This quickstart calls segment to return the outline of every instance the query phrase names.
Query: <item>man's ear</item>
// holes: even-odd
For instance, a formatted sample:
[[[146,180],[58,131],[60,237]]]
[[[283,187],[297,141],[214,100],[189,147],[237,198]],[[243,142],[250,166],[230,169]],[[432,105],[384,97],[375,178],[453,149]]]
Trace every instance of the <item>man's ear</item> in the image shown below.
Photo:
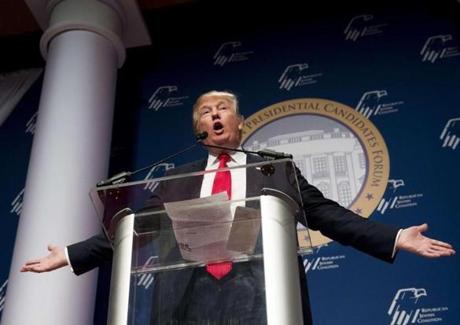
[[[240,121],[238,125],[238,130],[239,130],[241,131],[243,127],[244,123],[244,116],[240,115]]]

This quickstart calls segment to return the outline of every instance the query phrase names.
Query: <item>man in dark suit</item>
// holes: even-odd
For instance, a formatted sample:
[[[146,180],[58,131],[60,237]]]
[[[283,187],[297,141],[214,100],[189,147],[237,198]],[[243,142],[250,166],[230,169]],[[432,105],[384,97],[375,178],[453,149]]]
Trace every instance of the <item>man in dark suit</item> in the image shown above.
[[[263,278],[261,265],[258,261],[233,265],[218,281],[202,268],[194,272],[180,273],[181,283],[188,283],[187,287],[178,284],[174,279],[180,275],[171,273],[156,283],[159,296],[164,293],[169,300],[167,305],[157,306],[163,316],[171,322],[191,322],[207,321],[218,324],[229,321],[221,306],[231,306],[230,315],[236,310],[243,312],[237,323],[246,324],[258,324],[264,321],[265,315],[261,293],[256,290]],[[324,197],[318,189],[308,183],[298,170],[293,170],[299,181],[300,197],[299,202],[303,205],[309,228],[320,231],[325,235],[345,245],[350,245],[359,250],[385,261],[392,262],[398,249],[402,249],[426,257],[452,256],[455,252],[449,244],[426,237],[421,233],[428,229],[426,225],[415,226],[404,229],[398,229],[363,218]],[[207,132],[208,136],[204,144],[234,148],[240,147],[243,119],[238,110],[237,98],[230,92],[211,91],[199,97],[193,108],[193,123],[195,132]],[[43,258],[26,262],[21,271],[42,272],[49,271],[70,264],[74,272],[80,274],[98,266],[102,260],[111,258],[111,248],[104,236],[100,235],[64,248],[49,245],[50,254]],[[263,177],[244,171],[231,173],[231,188],[226,190],[232,199],[242,199],[246,197],[259,195],[262,187],[273,187],[292,194],[291,182],[279,173],[272,177]],[[146,206],[156,206],[164,202],[210,196],[213,192],[214,175],[210,173],[193,180],[193,184],[166,184],[157,190]],[[226,154],[226,166],[231,167],[260,161],[259,158],[233,151],[228,151],[216,148],[209,148],[209,155],[207,159],[176,168],[173,172],[175,174],[219,168],[222,154]],[[311,323],[305,276],[300,262],[299,266],[303,291],[302,296],[305,324]]]

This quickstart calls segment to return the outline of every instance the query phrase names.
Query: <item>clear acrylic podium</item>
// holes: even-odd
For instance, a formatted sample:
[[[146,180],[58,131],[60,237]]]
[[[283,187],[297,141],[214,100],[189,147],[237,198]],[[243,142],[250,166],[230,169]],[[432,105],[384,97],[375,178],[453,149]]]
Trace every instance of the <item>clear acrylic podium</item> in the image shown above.
[[[203,181],[219,170],[193,172],[177,174],[143,181],[96,188],[90,194],[107,237],[111,241],[114,252],[113,257],[109,307],[108,324],[253,324],[303,324],[298,261],[298,254],[307,254],[312,251],[301,202],[295,168],[291,160],[284,159],[224,169],[231,170],[233,175],[246,173],[246,192],[230,201],[224,193],[202,198],[200,194]],[[221,280],[215,279],[205,271],[205,265],[232,261],[232,271]],[[235,182],[232,175],[232,187],[244,185]]]

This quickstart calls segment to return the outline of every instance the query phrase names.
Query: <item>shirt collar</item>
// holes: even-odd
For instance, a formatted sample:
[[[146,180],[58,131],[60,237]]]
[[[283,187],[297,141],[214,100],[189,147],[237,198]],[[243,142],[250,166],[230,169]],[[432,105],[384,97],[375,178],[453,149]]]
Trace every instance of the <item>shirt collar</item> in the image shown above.
[[[237,151],[233,151],[235,152],[229,153],[231,160],[228,162],[233,165],[242,165],[246,164],[246,154],[242,152]],[[218,155],[214,155],[210,153],[208,156],[207,166],[208,168],[213,167],[217,168],[218,164],[219,164]],[[241,150],[241,147],[237,148]]]

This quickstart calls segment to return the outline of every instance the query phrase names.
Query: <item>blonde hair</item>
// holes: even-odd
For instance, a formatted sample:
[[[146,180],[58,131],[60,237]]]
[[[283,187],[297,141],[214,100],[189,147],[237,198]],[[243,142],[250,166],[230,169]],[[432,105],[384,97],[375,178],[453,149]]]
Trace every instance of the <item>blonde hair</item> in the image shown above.
[[[240,118],[242,118],[239,112],[239,108],[238,101],[236,95],[228,91],[221,91],[213,90],[200,95],[197,99],[193,106],[193,114],[192,118],[193,122],[193,130],[195,134],[199,133],[198,126],[199,118],[200,118],[198,110],[200,106],[204,99],[211,97],[215,97],[224,99],[230,102],[235,111],[236,115]]]

